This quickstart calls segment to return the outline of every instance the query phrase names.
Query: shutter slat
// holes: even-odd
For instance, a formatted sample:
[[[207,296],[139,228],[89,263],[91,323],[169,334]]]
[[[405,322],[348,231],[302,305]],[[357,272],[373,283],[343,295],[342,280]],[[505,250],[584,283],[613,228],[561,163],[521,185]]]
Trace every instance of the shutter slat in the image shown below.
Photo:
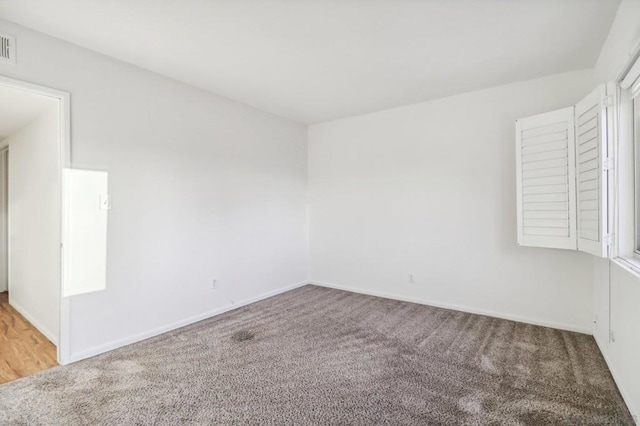
[[[578,179],[578,183],[587,181],[598,180],[599,178],[599,171],[595,169],[588,171],[580,173],[579,172]]]
[[[549,236],[568,237],[569,235],[567,228],[559,228],[537,227],[528,227],[524,226],[524,235],[535,236]]]
[[[526,211],[562,211],[566,212],[569,210],[567,202],[550,202],[548,203],[524,203],[523,209],[526,213]]]
[[[580,131],[577,136],[581,136],[587,132],[597,127],[598,122],[597,117],[598,119],[597,115],[594,115],[593,117],[580,126]]]
[[[584,211],[585,210],[590,210],[599,211],[599,203],[595,200],[581,200],[578,204],[580,210]]]
[[[599,183],[597,179],[592,179],[594,180],[581,181],[580,183],[580,187],[582,191],[586,190],[599,189]]]
[[[558,176],[545,177],[537,178],[527,178],[523,179],[523,187],[533,186],[548,185],[567,184],[567,175],[560,175]]]
[[[523,138],[522,145],[524,147],[536,146],[536,145],[552,143],[560,141],[566,141],[567,137],[567,133],[566,130],[562,132],[546,134],[530,138],[524,139]]]
[[[598,220],[598,210],[583,210],[581,213],[581,219],[584,220]]]
[[[587,131],[583,134],[578,136],[578,145],[580,146],[593,140],[597,139],[598,135],[598,129],[599,128],[595,127],[592,129]]]
[[[566,184],[562,184],[558,185],[549,185],[531,186],[527,186],[523,187],[523,194],[550,194],[561,193],[565,194],[568,192],[568,188]]]
[[[524,203],[547,202],[557,202],[566,201],[569,196],[565,193],[560,193],[556,194],[552,193],[546,193],[542,194],[524,194],[523,199]]]
[[[568,219],[568,212],[565,210],[542,210],[538,211],[532,210],[528,210],[523,212],[524,219]]]
[[[526,163],[559,158],[566,158],[568,154],[566,147],[565,149],[549,151],[542,152],[525,155],[523,155],[523,163],[526,164]]]
[[[584,143],[578,147],[578,151],[580,154],[585,152],[589,150],[597,148],[598,144],[597,142],[597,138],[595,138],[590,141]]]
[[[554,123],[549,123],[525,129],[522,129],[521,136],[522,140],[552,133],[565,132],[567,129],[567,124],[565,120],[561,120]]]
[[[527,146],[523,146],[522,151],[523,155],[535,153],[539,152],[552,151],[560,149],[566,149],[567,145],[566,139],[560,139],[562,140],[551,142]]]
[[[599,223],[598,219],[584,219],[583,217],[580,221],[579,225],[582,230],[587,230],[598,231],[599,229]]]
[[[598,200],[599,198],[599,191],[597,190],[581,190],[579,193],[579,197],[581,201],[594,200]]]
[[[596,102],[584,109],[580,111],[576,111],[577,121],[577,127],[579,128],[583,127],[586,123],[598,115],[599,99]],[[580,134],[580,132],[577,133]]]
[[[597,147],[579,154],[578,159],[578,163],[583,163],[590,160],[597,159],[599,155],[598,152]]]
[[[522,164],[523,170],[527,171],[530,170],[534,170],[547,169],[559,167],[567,165],[567,158],[559,158],[561,159],[556,159],[540,161],[525,163]]]
[[[524,227],[533,227],[556,228],[562,228],[566,230],[568,226],[568,219],[550,219],[546,218],[540,219],[528,219],[524,218]]]
[[[587,161],[579,164],[578,167],[578,173],[586,172],[599,169],[598,168],[598,159],[596,158],[597,159]]]
[[[586,240],[593,242],[598,242],[599,240],[599,232],[594,230],[584,229],[582,229],[581,232],[580,238]]]
[[[543,177],[549,177],[562,176],[567,177],[568,173],[568,169],[566,165],[561,167],[559,167],[537,170],[530,170],[522,172],[522,178],[525,179]]]

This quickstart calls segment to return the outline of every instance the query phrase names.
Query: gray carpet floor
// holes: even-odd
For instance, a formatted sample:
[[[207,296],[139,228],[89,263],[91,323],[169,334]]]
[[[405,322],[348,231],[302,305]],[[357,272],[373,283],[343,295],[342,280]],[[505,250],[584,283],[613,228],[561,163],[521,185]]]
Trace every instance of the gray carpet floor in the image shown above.
[[[629,425],[633,423],[592,336],[313,286],[306,286],[196,324],[82,362],[56,368],[0,386],[0,425],[211,425],[216,424],[489,425]]]

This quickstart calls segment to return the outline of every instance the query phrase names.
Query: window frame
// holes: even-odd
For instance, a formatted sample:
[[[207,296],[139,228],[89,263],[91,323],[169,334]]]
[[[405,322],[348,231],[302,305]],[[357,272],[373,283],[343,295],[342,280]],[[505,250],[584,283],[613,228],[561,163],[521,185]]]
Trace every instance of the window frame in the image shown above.
[[[639,115],[640,101],[634,106],[634,99],[640,99],[640,75],[637,71],[640,67],[640,57],[636,57],[627,70],[615,83],[616,98],[613,103],[615,110],[611,117],[613,129],[614,177],[612,181],[609,204],[609,209],[615,213],[610,217],[614,222],[611,227],[614,231],[614,242],[610,258],[622,267],[640,277],[640,119]],[[634,79],[633,84],[628,80]]]
[[[627,116],[629,120],[628,126],[630,134],[630,138],[629,142],[633,144],[634,162],[634,223],[635,227],[634,232],[634,238],[633,257],[640,262],[640,77],[639,75],[630,88],[626,90],[628,94]]]

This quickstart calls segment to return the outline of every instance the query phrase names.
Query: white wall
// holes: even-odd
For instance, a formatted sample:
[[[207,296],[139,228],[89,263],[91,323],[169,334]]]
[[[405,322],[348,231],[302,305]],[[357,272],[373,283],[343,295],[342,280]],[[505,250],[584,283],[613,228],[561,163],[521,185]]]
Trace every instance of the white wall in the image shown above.
[[[597,318],[594,334],[632,414],[640,416],[640,316],[640,277],[624,269],[616,263],[605,259],[593,258],[594,278],[594,311]],[[640,40],[640,0],[623,0],[595,68],[597,80],[601,82],[611,81],[620,77],[623,70],[632,58],[632,53]],[[609,342],[609,331],[615,331],[615,342]]]
[[[28,319],[53,342],[57,343],[59,327],[60,228],[59,123],[58,103],[52,100],[52,106],[33,121],[6,140],[9,146],[8,183],[9,218],[9,303]]]
[[[600,82],[608,82],[619,77],[627,64],[640,46],[640,1],[636,0],[623,0],[619,7],[594,69],[596,79]]]
[[[231,305],[304,282],[308,279],[308,250],[306,204],[307,165],[306,127],[234,102],[0,20],[0,32],[17,35],[18,65],[0,65],[0,74],[70,92],[72,108],[72,167],[108,171],[113,208],[109,213],[107,291],[73,297],[70,302],[72,358],[78,359],[211,314]],[[212,291],[212,278],[218,278],[218,288]]]
[[[549,249],[518,247],[516,241],[515,163],[514,121],[518,118],[570,106],[592,89],[592,72],[587,70],[519,83],[312,126],[309,130],[311,277],[313,282],[441,305],[560,327],[590,332],[592,311],[591,258],[583,253]],[[407,283],[410,272],[414,274],[415,284]]]
[[[614,262],[604,259],[594,258],[594,309],[597,320],[594,331],[594,335],[606,359],[621,392],[632,414],[637,416],[640,412],[640,370],[639,366],[640,354],[640,311],[638,307],[640,303],[640,278],[635,274],[623,268]],[[609,333],[611,329],[615,334],[615,341],[609,341]],[[611,295],[609,306],[609,294]]]

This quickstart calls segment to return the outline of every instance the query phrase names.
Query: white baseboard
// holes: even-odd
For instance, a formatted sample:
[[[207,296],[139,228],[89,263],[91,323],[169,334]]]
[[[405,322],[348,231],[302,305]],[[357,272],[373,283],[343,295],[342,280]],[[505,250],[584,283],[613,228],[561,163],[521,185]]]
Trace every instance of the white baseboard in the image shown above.
[[[55,345],[58,346],[58,336],[40,322],[23,307],[19,304],[13,299],[9,295],[9,304],[19,313],[24,317],[37,329]]]
[[[264,293],[252,298],[247,299],[187,318],[131,336],[113,341],[76,353],[72,353],[70,357],[70,362],[75,362],[101,354],[130,344],[136,343],[185,326],[228,312],[259,301],[294,289],[309,284],[308,280]]]
[[[593,334],[591,329],[576,325],[570,324],[565,324],[539,320],[521,316],[501,313],[493,311],[446,303],[389,293],[362,289],[360,288],[347,286],[324,282],[311,281],[310,284],[325,287],[348,291],[363,294],[414,303],[453,310],[503,319],[535,325],[592,335]]]
[[[606,346],[602,344],[602,343],[596,332],[594,334],[594,338],[599,348],[615,382],[620,392],[627,407],[634,418],[636,424],[640,424],[638,418],[640,412],[632,405],[631,400],[623,385],[622,381],[620,380],[620,376],[617,372],[616,369],[610,359]]]

